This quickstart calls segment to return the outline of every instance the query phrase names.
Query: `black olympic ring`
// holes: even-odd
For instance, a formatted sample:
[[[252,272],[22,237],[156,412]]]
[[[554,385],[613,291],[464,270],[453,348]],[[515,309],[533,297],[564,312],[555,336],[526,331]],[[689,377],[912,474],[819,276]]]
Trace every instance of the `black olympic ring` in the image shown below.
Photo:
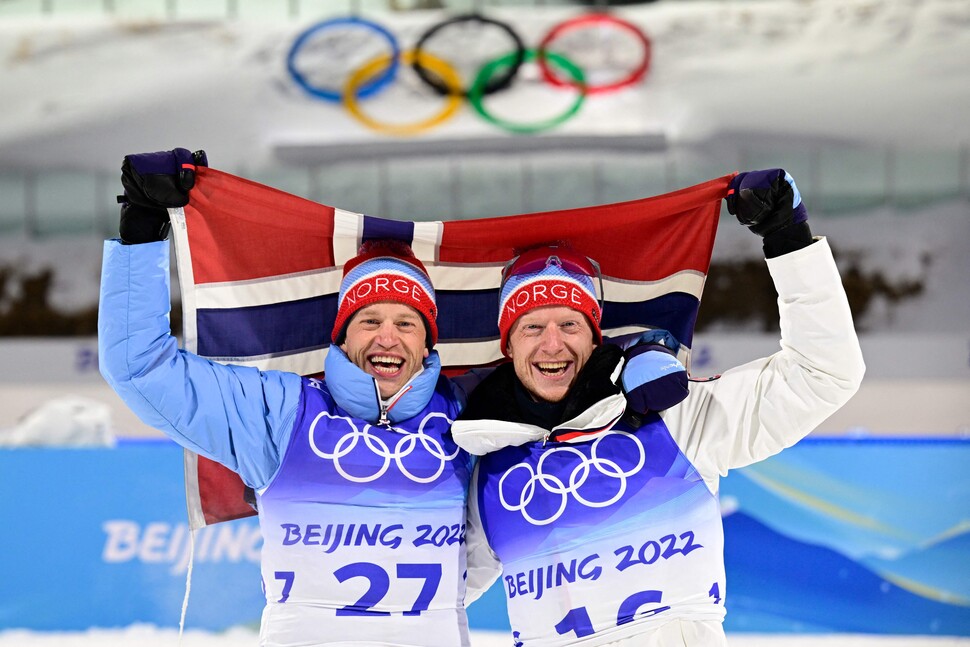
[[[432,26],[420,36],[414,49],[416,55],[412,66],[416,73],[424,82],[441,95],[451,94],[453,90],[435,74],[422,65],[421,55],[432,39],[446,29],[471,23],[496,27],[507,35],[514,45],[511,61],[501,74],[493,76],[481,91],[484,94],[489,94],[508,88],[526,59],[526,48],[521,38],[510,24],[475,13],[453,17]],[[467,97],[471,88],[471,83],[462,89],[462,94]]]

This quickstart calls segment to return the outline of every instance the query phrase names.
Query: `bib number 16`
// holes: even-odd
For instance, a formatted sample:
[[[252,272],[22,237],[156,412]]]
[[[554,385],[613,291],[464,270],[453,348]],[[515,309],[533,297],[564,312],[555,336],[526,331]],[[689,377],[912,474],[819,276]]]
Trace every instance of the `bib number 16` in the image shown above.
[[[662,592],[655,590],[647,590],[634,593],[626,598],[621,604],[617,614],[616,625],[618,626],[668,610],[670,606],[662,606],[640,611],[643,606],[649,604],[659,604],[662,600]],[[560,635],[573,631],[579,639],[596,633],[586,607],[579,607],[569,611],[563,619],[554,627]]]

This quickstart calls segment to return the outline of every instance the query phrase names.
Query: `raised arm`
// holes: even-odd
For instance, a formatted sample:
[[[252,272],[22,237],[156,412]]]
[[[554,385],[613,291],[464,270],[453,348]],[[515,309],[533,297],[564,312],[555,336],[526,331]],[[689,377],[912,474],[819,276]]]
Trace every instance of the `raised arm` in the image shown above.
[[[166,205],[176,205],[182,196],[152,197],[125,181],[126,194],[122,209],[121,239],[105,242],[99,312],[99,365],[103,376],[130,408],[143,420],[190,450],[217,461],[237,472],[247,484],[256,489],[266,484],[280,462],[279,450],[291,430],[302,383],[297,375],[215,363],[178,349],[170,330],[169,253]],[[149,157],[158,175],[179,176],[179,156],[174,151],[126,158],[125,173],[133,173],[132,158]]]
[[[807,213],[791,176],[780,169],[740,174],[733,180],[727,209],[754,232],[763,236],[767,265],[778,294],[781,337],[779,352],[732,369],[710,381],[692,382],[688,398],[665,414],[664,419],[685,454],[711,484],[729,470],[764,459],[797,442],[848,401],[859,388],[865,368],[847,299],[830,247],[824,238],[813,238],[807,222]]]

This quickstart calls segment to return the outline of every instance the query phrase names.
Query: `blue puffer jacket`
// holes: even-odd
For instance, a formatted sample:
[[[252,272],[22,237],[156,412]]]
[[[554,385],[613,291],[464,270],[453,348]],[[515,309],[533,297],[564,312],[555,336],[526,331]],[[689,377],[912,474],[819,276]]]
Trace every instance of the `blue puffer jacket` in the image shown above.
[[[160,430],[186,448],[222,464],[238,473],[246,484],[257,490],[267,485],[276,472],[292,431],[302,388],[300,375],[216,363],[178,349],[177,340],[170,334],[169,242],[125,246],[116,240],[105,241],[99,311],[99,367],[104,378],[143,422]],[[381,404],[374,379],[348,360],[336,346],[330,348],[325,363],[327,385],[339,406],[354,417],[374,424],[380,419]],[[440,373],[440,360],[434,350],[424,362],[424,369],[411,379],[410,388],[388,413],[391,423],[409,419],[424,409],[434,392]],[[452,395],[460,407],[464,398],[456,387]]]

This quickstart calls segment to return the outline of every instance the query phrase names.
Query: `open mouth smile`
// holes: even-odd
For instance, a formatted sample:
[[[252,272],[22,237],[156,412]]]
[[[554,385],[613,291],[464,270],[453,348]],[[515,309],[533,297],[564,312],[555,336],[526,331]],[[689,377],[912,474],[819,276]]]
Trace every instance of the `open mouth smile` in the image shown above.
[[[390,376],[396,375],[402,368],[404,364],[403,358],[385,355],[374,355],[368,357],[368,361],[378,374]]]
[[[557,378],[566,374],[571,364],[569,361],[547,361],[545,362],[535,362],[533,365],[542,376],[549,378]]]

